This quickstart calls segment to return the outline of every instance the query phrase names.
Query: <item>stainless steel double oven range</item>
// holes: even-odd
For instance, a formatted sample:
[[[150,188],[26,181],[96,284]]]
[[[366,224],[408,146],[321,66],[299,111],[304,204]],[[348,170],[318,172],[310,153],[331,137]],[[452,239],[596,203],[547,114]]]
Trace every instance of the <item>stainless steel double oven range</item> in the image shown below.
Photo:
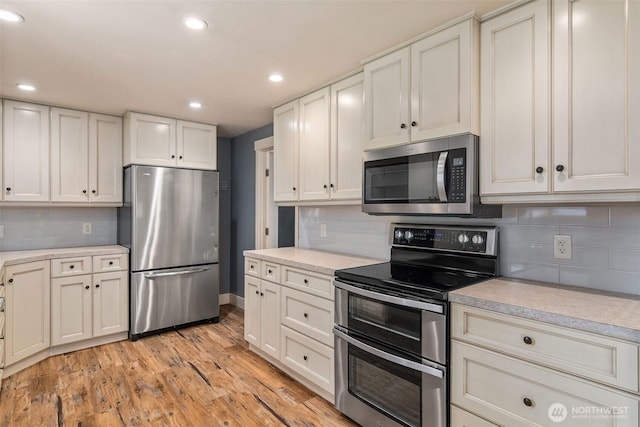
[[[391,262],[336,271],[335,294],[336,405],[340,411],[363,426],[444,427],[448,425],[448,292],[498,276],[497,231],[495,227],[468,227],[394,224],[392,228]]]

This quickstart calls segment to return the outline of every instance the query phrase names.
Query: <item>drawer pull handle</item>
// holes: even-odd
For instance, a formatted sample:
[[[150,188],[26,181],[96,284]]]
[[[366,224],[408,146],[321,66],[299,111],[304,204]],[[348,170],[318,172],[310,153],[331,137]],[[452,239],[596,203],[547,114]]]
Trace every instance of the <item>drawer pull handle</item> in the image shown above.
[[[524,405],[528,407],[532,407],[533,405],[533,401],[530,399],[525,397],[523,400]]]
[[[528,345],[534,344],[533,343],[533,341],[531,337],[527,336],[526,335],[523,339],[523,342]]]
[[[303,314],[304,318],[308,318],[308,313],[305,313]]]
[[[74,269],[74,265],[70,265],[69,269],[70,267],[70,269]]]
[[[306,362],[308,360],[308,356],[304,355],[306,356],[303,356],[303,358]]]
[[[308,279],[305,279],[303,280],[304,284],[308,284]]]

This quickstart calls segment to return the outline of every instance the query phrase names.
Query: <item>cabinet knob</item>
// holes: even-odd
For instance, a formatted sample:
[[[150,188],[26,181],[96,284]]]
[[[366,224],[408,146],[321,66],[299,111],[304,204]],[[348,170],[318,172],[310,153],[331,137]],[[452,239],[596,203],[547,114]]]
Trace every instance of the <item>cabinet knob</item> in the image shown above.
[[[171,155],[171,159],[175,159],[175,155]]]
[[[532,338],[528,336],[526,336],[523,338],[523,342],[528,345],[531,345],[533,342]]]
[[[93,194],[96,194],[97,192],[95,189],[91,191]]]
[[[532,407],[533,405],[533,401],[530,399],[525,397],[523,400],[524,405],[528,407]]]
[[[334,188],[334,184],[331,183],[330,186],[330,188],[334,189],[332,188]]]
[[[401,129],[405,129],[406,128],[406,124],[402,123],[400,126]]]
[[[109,265],[113,265],[113,261],[111,261],[110,260]]]
[[[256,295],[259,295],[259,291],[257,290],[255,291]]]
[[[10,283],[13,283],[13,278],[11,278],[7,281]]]
[[[563,165],[560,164],[556,166],[556,171],[561,172],[565,169]]]
[[[325,184],[324,183],[323,187],[325,190],[329,187]]]
[[[254,266],[252,265],[250,265],[250,269],[253,270],[254,268]]]
[[[96,284],[95,287],[98,288],[101,286],[98,284]]]
[[[74,265],[70,265],[69,269],[70,267],[70,269],[74,269],[75,266]]]
[[[264,296],[264,293],[260,292],[260,296]]]
[[[11,190],[11,187],[7,187],[6,190],[7,192],[11,192],[12,188]]]
[[[303,356],[303,358],[306,362],[308,360],[308,356],[304,355],[306,356]]]
[[[417,126],[417,122],[416,121],[412,121],[411,124],[412,128],[413,127]]]
[[[268,274],[272,274],[272,270],[270,269],[268,269]]]
[[[182,158],[183,160],[183,156],[179,156],[180,161]]]
[[[87,190],[85,189],[81,191],[83,192],[81,193],[86,194],[87,192]]]
[[[308,284],[308,279],[305,279],[303,280],[304,284]]]
[[[294,190],[292,191],[296,191],[296,187],[291,188]]]
[[[87,289],[90,289],[90,287],[91,286],[87,285],[86,284],[85,289],[89,290]]]
[[[535,171],[537,171],[535,172],[539,174],[543,173],[544,169],[545,168],[538,166],[540,167],[537,167]]]
[[[306,318],[308,318],[308,313],[304,313],[303,316]]]

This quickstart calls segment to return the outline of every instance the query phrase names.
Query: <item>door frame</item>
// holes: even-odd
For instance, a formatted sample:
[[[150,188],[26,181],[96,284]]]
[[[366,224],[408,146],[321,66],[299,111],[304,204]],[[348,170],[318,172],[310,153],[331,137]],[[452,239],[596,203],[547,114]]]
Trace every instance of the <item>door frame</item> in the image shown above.
[[[261,190],[265,187],[266,179],[264,172],[268,167],[268,152],[274,150],[274,139],[273,136],[261,139],[254,142],[255,158],[255,174],[256,178],[255,189],[255,249],[265,249],[263,231],[267,226],[267,217],[264,210],[266,203],[265,193]]]

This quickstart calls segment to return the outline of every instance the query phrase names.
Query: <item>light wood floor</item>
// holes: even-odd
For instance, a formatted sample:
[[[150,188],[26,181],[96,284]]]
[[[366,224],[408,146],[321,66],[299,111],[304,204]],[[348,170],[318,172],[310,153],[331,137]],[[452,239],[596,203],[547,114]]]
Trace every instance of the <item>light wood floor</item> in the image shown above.
[[[328,403],[250,351],[243,337],[243,311],[233,306],[223,306],[219,324],[202,325],[141,339],[135,342],[125,341],[52,357],[4,380],[0,397],[0,426],[141,426],[152,425],[165,426],[356,426]]]

